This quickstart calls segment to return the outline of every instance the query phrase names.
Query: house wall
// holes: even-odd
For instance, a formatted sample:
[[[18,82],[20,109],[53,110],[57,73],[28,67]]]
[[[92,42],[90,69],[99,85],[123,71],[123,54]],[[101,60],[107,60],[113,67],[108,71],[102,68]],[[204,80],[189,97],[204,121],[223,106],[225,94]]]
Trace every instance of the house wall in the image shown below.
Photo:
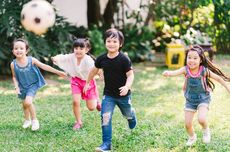
[[[57,9],[57,13],[62,16],[66,17],[67,21],[68,21],[71,23],[72,23],[77,26],[83,26],[87,27],[87,0],[54,0],[53,3],[56,9]],[[125,7],[126,10],[134,10],[139,8],[140,2],[142,0],[126,0],[127,5],[128,3],[129,8]],[[108,0],[100,0],[101,12],[103,13]]]

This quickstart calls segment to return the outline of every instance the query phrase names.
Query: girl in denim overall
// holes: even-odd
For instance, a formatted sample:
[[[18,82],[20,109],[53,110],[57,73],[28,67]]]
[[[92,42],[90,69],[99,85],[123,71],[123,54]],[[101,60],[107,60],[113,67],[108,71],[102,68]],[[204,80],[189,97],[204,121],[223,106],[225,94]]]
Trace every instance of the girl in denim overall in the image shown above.
[[[32,101],[38,89],[42,87],[46,84],[44,78],[41,73],[39,69],[40,68],[44,69],[43,70],[51,72],[63,77],[67,76],[64,72],[57,70],[53,68],[48,65],[42,63],[36,59],[30,56],[27,56],[28,51],[29,47],[27,41],[23,39],[16,39],[13,43],[13,49],[12,51],[15,57],[16,57],[12,62],[10,66],[11,68],[13,78],[12,78],[14,83],[16,92],[18,96],[24,102],[22,102],[25,120],[23,124],[23,128],[27,128],[31,126],[32,125],[31,129],[34,131],[39,129],[39,122],[37,119],[36,114],[35,107]]]
[[[207,144],[211,142],[211,137],[210,130],[208,126],[207,116],[210,102],[211,100],[210,93],[215,87],[214,83],[209,79],[211,78],[215,80],[225,87],[230,94],[230,86],[227,85],[226,81],[230,82],[230,78],[221,72],[221,70],[214,66],[206,57],[202,48],[197,45],[195,45],[186,51],[186,58],[185,60],[186,66],[183,67],[177,70],[169,71],[163,71],[163,75],[167,77],[173,76],[177,76],[182,74],[185,75],[185,81],[183,91],[184,89],[184,94],[186,101],[184,110],[185,112],[185,125],[189,138],[186,144],[187,146],[191,146],[196,143],[197,138],[192,125],[194,115],[198,110],[198,120],[203,129],[203,142]]]

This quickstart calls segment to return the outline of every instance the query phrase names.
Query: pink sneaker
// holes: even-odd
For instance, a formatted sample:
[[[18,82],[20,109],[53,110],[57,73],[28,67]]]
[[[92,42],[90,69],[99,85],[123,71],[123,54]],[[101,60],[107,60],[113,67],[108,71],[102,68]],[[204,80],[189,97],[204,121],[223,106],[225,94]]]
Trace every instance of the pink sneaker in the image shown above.
[[[96,108],[98,111],[101,111],[101,104],[98,100]]]
[[[73,127],[73,130],[80,130],[78,129],[82,128],[82,124],[80,124],[76,122]]]

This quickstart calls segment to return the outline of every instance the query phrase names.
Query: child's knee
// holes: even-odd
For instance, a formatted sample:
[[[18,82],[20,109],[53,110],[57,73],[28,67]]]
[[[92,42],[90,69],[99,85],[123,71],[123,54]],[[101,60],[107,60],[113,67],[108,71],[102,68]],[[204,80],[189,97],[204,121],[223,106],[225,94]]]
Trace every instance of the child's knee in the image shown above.
[[[192,122],[190,122],[186,121],[185,124],[186,129],[187,128],[191,128],[192,126]]]
[[[73,100],[73,106],[75,107],[79,107],[80,105],[80,101],[76,100]]]
[[[25,100],[23,103],[23,107],[26,108],[31,106],[32,104],[32,102]]]
[[[86,103],[87,103],[87,107],[89,111],[92,111],[96,109],[96,105],[97,101],[95,100],[87,100]]]
[[[103,113],[102,116],[102,126],[106,126],[110,124],[109,123],[111,118],[111,112],[105,112],[107,113]]]
[[[95,107],[87,107],[89,111],[91,111],[95,110]]]
[[[203,115],[203,117],[198,117],[198,122],[201,124],[205,124],[206,123],[206,119]]]

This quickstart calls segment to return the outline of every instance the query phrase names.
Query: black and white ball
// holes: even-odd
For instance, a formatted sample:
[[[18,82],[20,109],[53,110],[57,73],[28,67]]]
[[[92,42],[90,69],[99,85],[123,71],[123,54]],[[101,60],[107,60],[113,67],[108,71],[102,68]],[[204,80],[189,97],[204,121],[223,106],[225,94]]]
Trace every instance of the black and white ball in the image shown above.
[[[44,34],[48,29],[48,28],[53,26],[55,22],[55,12],[53,7],[50,3],[45,0],[33,0],[29,2],[25,4],[24,4],[23,8],[21,12],[21,23],[26,30],[29,31],[30,31],[38,35]]]

